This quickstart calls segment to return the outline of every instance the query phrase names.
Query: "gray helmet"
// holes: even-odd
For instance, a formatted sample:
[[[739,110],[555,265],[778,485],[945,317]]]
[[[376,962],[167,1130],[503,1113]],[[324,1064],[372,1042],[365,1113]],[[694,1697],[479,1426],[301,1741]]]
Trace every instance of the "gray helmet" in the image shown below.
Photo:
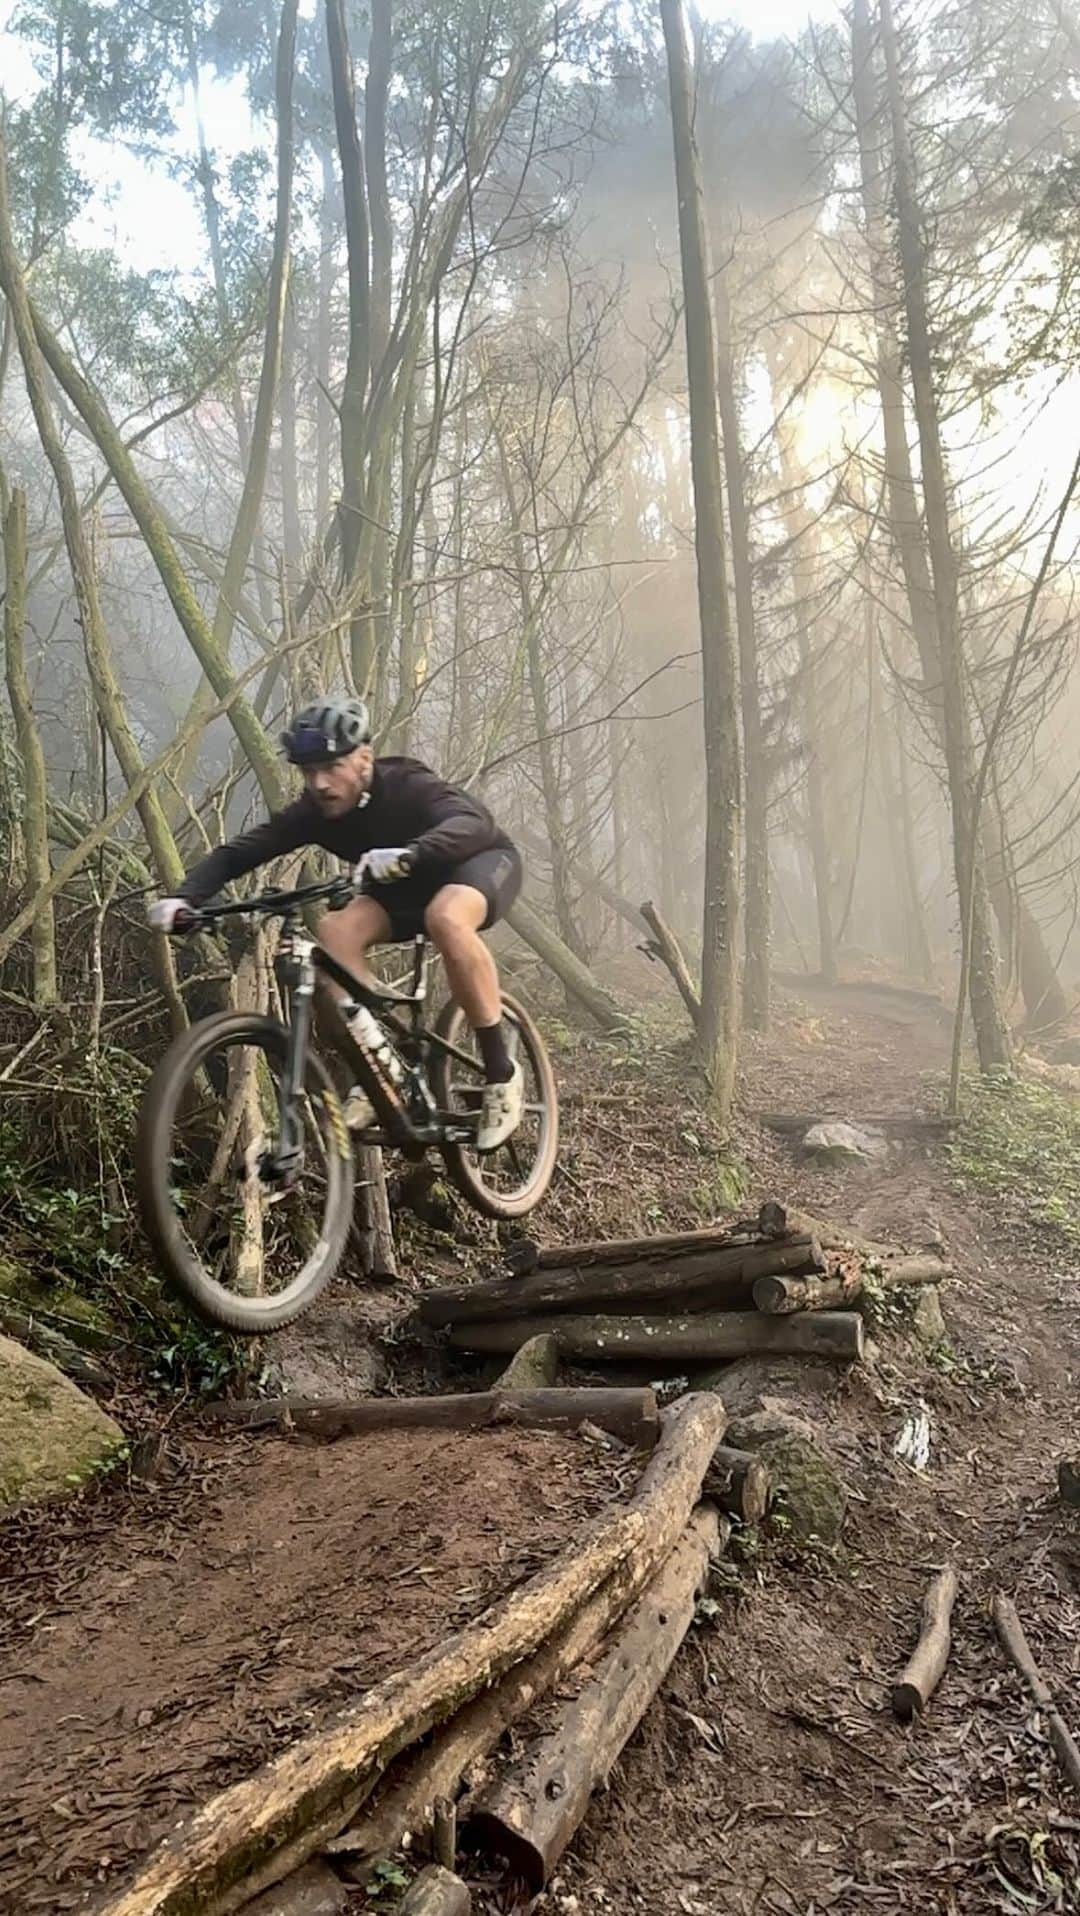
[[[301,766],[329,762],[347,755],[371,740],[369,707],[361,700],[327,698],[306,706],[297,714],[281,737],[283,751],[291,763]]]

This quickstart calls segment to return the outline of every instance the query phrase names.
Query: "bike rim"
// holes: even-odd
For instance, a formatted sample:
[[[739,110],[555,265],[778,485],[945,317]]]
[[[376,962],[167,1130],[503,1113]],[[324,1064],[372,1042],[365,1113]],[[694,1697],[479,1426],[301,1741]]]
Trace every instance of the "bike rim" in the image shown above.
[[[311,1083],[297,1102],[304,1151],[303,1166],[293,1181],[283,1183],[267,1176],[265,1160],[277,1150],[279,1125],[277,1099],[285,1052],[261,1035],[240,1032],[219,1036],[193,1059],[172,1100],[168,1193],[169,1229],[178,1234],[183,1261],[196,1268],[204,1286],[223,1301],[252,1312],[277,1310],[308,1289],[325,1262],[330,1225],[340,1201],[341,1181],[352,1158],[338,1100],[332,1088]]]
[[[502,1017],[511,1057],[522,1066],[525,1083],[525,1102],[521,1125],[506,1143],[491,1153],[479,1153],[465,1146],[460,1148],[472,1175],[500,1204],[521,1201],[532,1188],[546,1160],[554,1118],[544,1091],[543,1075],[528,1034],[510,1007],[505,1005]],[[453,1038],[456,1049],[475,1061],[475,1069],[471,1073],[459,1058],[449,1058],[447,1066],[448,1107],[455,1112],[476,1112],[486,1083],[475,1035],[462,1017]]]

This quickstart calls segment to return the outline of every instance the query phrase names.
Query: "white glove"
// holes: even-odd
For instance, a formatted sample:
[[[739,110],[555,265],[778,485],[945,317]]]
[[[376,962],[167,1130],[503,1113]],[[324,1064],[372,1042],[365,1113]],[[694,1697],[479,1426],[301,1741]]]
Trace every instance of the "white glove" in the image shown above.
[[[167,898],[154,901],[148,908],[147,917],[150,927],[157,931],[169,933],[174,929],[177,919],[180,915],[193,909],[187,901],[175,898]]]
[[[376,884],[392,883],[405,878],[413,870],[414,854],[412,847],[376,848],[365,854],[356,867],[354,873],[354,881],[359,886],[365,878]]]

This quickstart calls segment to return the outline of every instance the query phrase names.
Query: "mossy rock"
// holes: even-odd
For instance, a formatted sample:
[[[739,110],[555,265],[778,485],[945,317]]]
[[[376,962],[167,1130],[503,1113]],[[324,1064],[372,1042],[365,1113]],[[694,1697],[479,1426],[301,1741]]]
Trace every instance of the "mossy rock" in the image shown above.
[[[126,1441],[119,1425],[50,1363],[5,1336],[0,1336],[0,1513],[17,1506],[73,1494],[95,1472],[114,1459]]]
[[[733,1448],[756,1451],[772,1472],[775,1498],[774,1513],[785,1520],[791,1540],[802,1547],[815,1542],[828,1548],[839,1542],[847,1510],[848,1492],[835,1465],[816,1440],[809,1425],[798,1416],[770,1408],[738,1418],[729,1427],[724,1442]]]
[[[80,1291],[42,1282],[26,1265],[7,1257],[0,1257],[0,1309],[6,1300],[29,1313],[38,1312],[76,1343],[81,1343],[94,1347],[108,1339],[111,1319],[107,1310]]]
[[[920,1289],[911,1314],[911,1324],[914,1334],[922,1346],[928,1350],[937,1349],[947,1341],[948,1333],[940,1302],[940,1295],[937,1286],[925,1286]]]

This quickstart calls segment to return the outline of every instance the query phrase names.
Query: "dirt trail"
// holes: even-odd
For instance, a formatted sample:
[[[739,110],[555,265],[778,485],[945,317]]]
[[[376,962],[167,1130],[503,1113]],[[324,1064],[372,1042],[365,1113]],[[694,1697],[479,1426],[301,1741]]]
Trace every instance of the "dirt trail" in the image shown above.
[[[195,1804],[232,1782],[470,1620],[547,1562],[585,1520],[620,1489],[615,1468],[594,1446],[536,1432],[441,1433],[417,1430],[316,1446],[281,1438],[189,1438],[180,1483],[121,1505],[83,1514],[90,1535],[43,1529],[44,1561],[31,1549],[4,1570],[24,1619],[6,1617],[14,1641],[0,1657],[0,1909],[15,1916],[86,1908],[95,1887],[114,1880]]]
[[[943,1157],[910,1150],[882,1169],[808,1172],[781,1143],[767,1143],[760,1193],[780,1192],[877,1237],[945,1237],[959,1277],[943,1301],[955,1360],[932,1366],[897,1340],[877,1365],[813,1404],[813,1415],[843,1464],[855,1499],[837,1563],[784,1563],[781,1555],[750,1561],[714,1628],[699,1631],[592,1813],[545,1907],[690,1916],[842,1916],[858,1911],[957,1912],[1080,1910],[1080,1804],[1070,1799],[988,1623],[988,1601],[996,1588],[1013,1595],[1044,1672],[1080,1731],[1080,1523],[1051,1500],[1055,1461],[1078,1437],[1080,1338],[1074,1304],[1080,1274],[1037,1234],[1017,1231],[985,1195],[959,1195]],[[926,1105],[927,1076],[944,1070],[948,1034],[931,1007],[866,991],[807,992],[778,1038],[748,1046],[745,1101],[751,1108],[828,1109],[851,1116]],[[925,1583],[950,1558],[963,1570],[953,1660],[924,1723],[901,1728],[888,1710],[889,1686],[910,1651]],[[923,1479],[893,1461],[892,1444],[907,1412],[922,1397],[933,1419],[933,1462]]]

